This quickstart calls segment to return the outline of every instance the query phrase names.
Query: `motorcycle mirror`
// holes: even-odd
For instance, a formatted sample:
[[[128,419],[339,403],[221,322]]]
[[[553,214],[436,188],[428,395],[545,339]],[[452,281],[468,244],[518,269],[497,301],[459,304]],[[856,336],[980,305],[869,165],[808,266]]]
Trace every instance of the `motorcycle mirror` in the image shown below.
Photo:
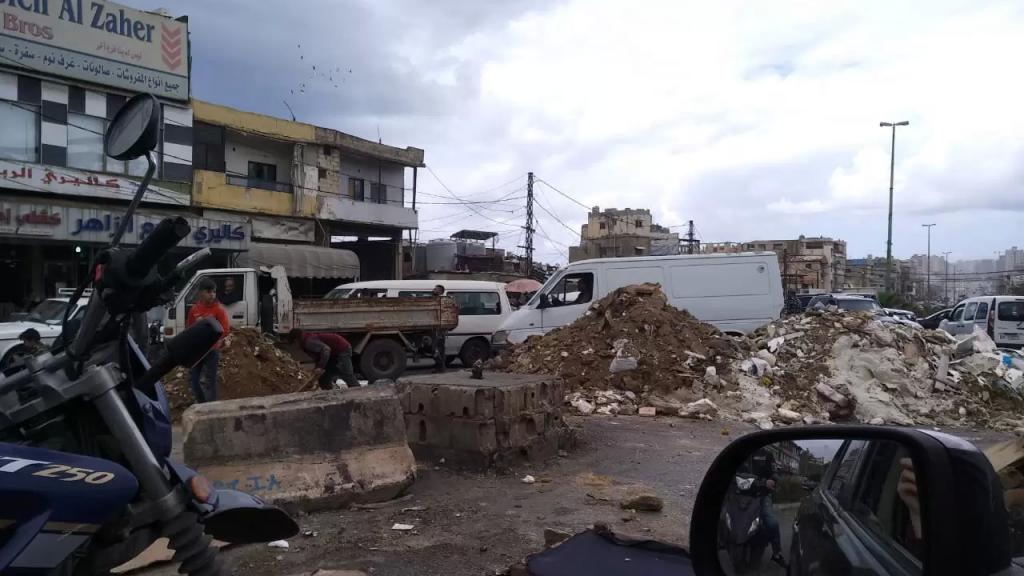
[[[1000,480],[985,455],[965,440],[940,433],[872,426],[800,427],[753,433],[730,444],[713,463],[700,487],[690,525],[691,551],[696,574],[731,576],[750,574],[992,574],[1009,567],[1011,558],[1010,527]]]
[[[143,93],[132,97],[118,110],[107,129],[104,141],[107,155],[118,160],[132,160],[156,149],[158,143],[161,109],[159,102],[153,95]]]

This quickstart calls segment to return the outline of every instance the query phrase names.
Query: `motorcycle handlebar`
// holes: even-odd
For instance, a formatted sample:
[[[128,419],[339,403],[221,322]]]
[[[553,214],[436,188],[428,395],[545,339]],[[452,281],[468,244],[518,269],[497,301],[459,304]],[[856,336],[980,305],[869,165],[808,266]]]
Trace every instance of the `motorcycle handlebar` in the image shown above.
[[[168,251],[176,246],[180,240],[187,236],[190,230],[188,222],[181,217],[163,219],[158,225],[133,252],[127,260],[125,266],[128,273],[135,278],[141,279],[145,277],[160,258]]]

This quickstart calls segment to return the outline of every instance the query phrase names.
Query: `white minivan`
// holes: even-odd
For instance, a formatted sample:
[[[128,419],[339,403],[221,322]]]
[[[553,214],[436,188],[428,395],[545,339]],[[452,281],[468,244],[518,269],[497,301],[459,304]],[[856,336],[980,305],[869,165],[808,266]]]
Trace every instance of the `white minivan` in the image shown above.
[[[1013,348],[1024,348],[1024,296],[982,296],[969,298],[961,302],[954,307],[947,318],[941,321],[939,328],[955,336],[971,334],[976,326],[988,333],[998,347]]]
[[[340,285],[329,292],[324,298],[354,298],[431,296],[434,285],[442,285],[459,306],[459,319],[457,327],[448,333],[445,344],[446,356],[450,359],[459,358],[464,366],[471,366],[476,360],[489,358],[491,354],[491,336],[512,313],[504,283],[462,280],[383,280],[359,282]]]
[[[784,298],[777,256],[771,252],[594,259],[573,262],[553,275],[527,304],[512,314],[494,335],[491,343],[496,347],[522,342],[531,335],[540,335],[575,321],[597,300],[620,287],[647,282],[660,284],[670,304],[714,325],[725,333],[744,334],[780,317],[784,304]]]

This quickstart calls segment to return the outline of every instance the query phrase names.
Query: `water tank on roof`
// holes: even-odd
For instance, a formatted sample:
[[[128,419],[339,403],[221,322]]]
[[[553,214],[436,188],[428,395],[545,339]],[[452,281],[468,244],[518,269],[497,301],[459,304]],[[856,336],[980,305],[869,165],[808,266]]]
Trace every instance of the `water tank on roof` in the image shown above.
[[[463,253],[467,256],[482,256],[486,254],[487,250],[485,244],[479,243],[473,242],[475,243],[465,243],[465,251],[461,253]]]
[[[458,248],[457,243],[453,241],[440,239],[442,240],[433,240],[428,243],[426,247],[426,263],[427,271],[453,271],[455,268],[455,258]]]

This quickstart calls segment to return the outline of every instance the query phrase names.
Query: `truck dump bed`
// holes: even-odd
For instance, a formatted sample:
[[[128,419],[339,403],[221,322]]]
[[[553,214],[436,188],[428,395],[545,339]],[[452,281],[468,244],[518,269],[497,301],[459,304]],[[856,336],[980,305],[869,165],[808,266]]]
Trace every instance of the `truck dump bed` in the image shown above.
[[[458,306],[452,298],[399,297],[395,298],[368,298],[296,300],[293,305],[295,327],[303,330],[356,333],[401,331],[406,332],[432,331],[436,329],[453,330],[458,322]]]

